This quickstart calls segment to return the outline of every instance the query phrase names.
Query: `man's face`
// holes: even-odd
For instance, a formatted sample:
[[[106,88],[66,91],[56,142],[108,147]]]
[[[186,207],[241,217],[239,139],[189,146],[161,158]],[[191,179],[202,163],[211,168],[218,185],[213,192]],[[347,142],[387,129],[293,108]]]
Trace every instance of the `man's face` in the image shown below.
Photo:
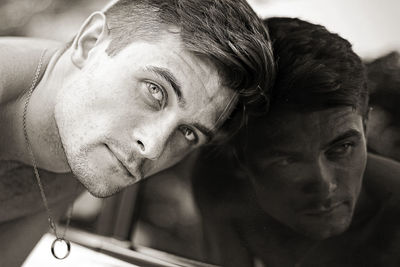
[[[275,112],[270,114],[271,119],[263,124],[268,125],[268,129],[257,133],[258,138],[254,138],[250,145],[252,167],[253,173],[252,180],[259,202],[264,211],[277,220],[301,234],[314,239],[324,239],[341,233],[346,230],[351,222],[356,202],[361,189],[362,179],[366,163],[366,145],[362,117],[350,107],[339,107],[320,111],[304,112]]]
[[[200,60],[190,53],[184,50],[177,34],[166,34],[159,43],[136,41],[111,58],[104,52],[108,44],[99,45],[90,51],[88,62],[70,83],[66,84],[57,97],[55,115],[57,125],[69,164],[73,172],[91,193],[100,197],[106,197],[143,178],[158,172],[175,164],[194,149],[208,141],[212,136],[216,122],[233,95],[233,91],[220,85],[218,73],[211,64]]]

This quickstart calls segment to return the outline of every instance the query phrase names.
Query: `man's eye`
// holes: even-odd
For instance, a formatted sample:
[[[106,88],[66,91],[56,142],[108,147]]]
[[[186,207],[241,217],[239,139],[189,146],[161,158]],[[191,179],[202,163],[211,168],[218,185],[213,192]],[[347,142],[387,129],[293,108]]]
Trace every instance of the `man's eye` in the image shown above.
[[[157,85],[153,83],[147,82],[146,81],[146,85],[151,96],[159,102],[160,106],[162,106],[164,102],[164,98],[165,98],[163,90]]]
[[[189,141],[193,143],[196,143],[198,139],[196,133],[191,129],[185,126],[182,126],[180,129],[182,132],[185,138]]]
[[[296,161],[292,158],[289,157],[285,158],[281,158],[275,161],[274,164],[274,165],[281,166],[287,166],[295,162]]]
[[[330,149],[327,153],[330,156],[336,156],[341,157],[346,156],[351,153],[352,150],[354,146],[354,143],[350,142],[346,142],[346,143],[341,144]]]

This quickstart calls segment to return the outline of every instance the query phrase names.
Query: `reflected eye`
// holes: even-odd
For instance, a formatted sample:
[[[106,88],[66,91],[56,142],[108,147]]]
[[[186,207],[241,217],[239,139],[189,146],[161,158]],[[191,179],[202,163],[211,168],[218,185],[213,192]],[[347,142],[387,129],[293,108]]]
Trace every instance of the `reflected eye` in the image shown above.
[[[153,83],[147,82],[146,81],[146,85],[147,87],[149,92],[153,98],[159,102],[160,106],[162,106],[165,101],[164,100],[165,97],[164,94],[163,90],[157,85]]]
[[[185,138],[189,141],[193,143],[196,143],[198,138],[197,137],[196,133],[191,129],[185,126],[181,126],[183,127],[180,127],[180,129],[182,132]]]
[[[285,158],[282,158],[274,162],[275,165],[280,166],[287,166],[294,162],[294,159],[289,157]]]
[[[352,150],[354,146],[354,143],[350,142],[346,142],[334,147],[327,152],[328,155],[331,156],[341,157],[346,156],[351,153]]]

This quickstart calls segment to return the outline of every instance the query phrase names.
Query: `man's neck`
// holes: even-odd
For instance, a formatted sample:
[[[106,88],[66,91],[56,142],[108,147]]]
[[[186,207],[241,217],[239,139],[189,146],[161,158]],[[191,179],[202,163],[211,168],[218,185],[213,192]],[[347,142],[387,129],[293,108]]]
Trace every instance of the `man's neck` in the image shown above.
[[[319,245],[320,241],[311,239],[296,232],[287,226],[279,222],[267,214],[263,213],[259,219],[261,220],[257,224],[259,228],[257,232],[254,232],[254,223],[250,224],[247,230],[245,239],[247,239],[254,254],[258,257],[268,266],[296,266],[297,263],[301,263],[309,254],[313,252],[315,248]]]
[[[38,82],[29,101],[26,117],[26,128],[29,139],[38,167],[49,171],[61,173],[70,171],[61,141],[58,132],[57,126],[54,117],[54,111],[55,101],[58,93],[64,83],[73,70],[68,61],[68,51],[64,52],[61,50],[53,51],[47,50],[43,58],[43,63],[42,67],[44,71],[42,78]],[[8,106],[6,111],[8,115],[5,120],[6,130],[10,140],[7,144],[2,144],[0,159],[5,160],[13,160],[22,162],[26,164],[32,165],[32,160],[27,149],[22,124],[23,111],[30,88],[26,88],[18,99]],[[33,74],[36,70],[32,70]]]

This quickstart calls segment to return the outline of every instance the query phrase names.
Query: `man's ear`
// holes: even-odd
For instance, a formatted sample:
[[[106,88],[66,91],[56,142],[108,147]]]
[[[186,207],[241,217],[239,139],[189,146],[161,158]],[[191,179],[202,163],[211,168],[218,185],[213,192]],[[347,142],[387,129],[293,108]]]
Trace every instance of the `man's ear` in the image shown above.
[[[74,40],[72,46],[72,50],[71,59],[74,65],[79,68],[82,68],[85,64],[89,56],[89,52],[99,43],[104,40],[108,37],[109,33],[104,13],[100,12],[96,12],[91,14],[89,18],[85,21]]]

